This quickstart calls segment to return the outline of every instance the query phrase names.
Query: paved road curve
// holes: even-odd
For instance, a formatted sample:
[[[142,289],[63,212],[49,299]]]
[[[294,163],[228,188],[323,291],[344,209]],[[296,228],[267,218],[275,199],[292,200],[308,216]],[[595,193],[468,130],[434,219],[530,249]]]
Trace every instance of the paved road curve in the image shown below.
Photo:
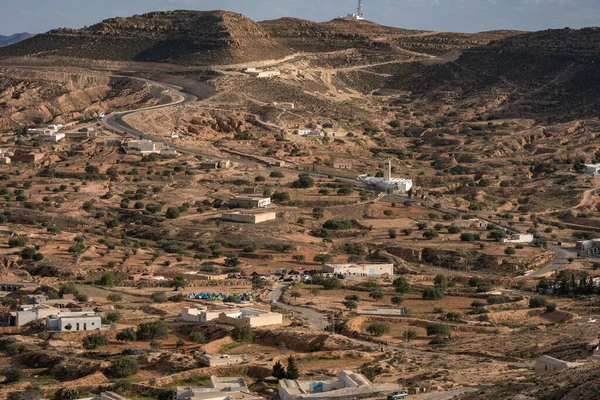
[[[545,276],[550,274],[555,271],[564,267],[569,264],[568,258],[577,258],[577,253],[575,250],[562,248],[562,247],[554,245],[550,245],[550,248],[554,251],[555,257],[553,260],[544,267],[528,275],[528,277],[537,278]]]
[[[182,87],[162,82],[142,78],[132,77],[128,78],[141,80],[174,92],[183,98],[171,103],[154,106],[133,110],[127,110],[109,114],[101,121],[102,125],[111,131],[126,135],[138,139],[143,136],[146,139],[166,144],[170,148],[196,156],[206,157],[212,159],[223,159],[212,154],[205,153],[168,142],[162,138],[151,136],[139,131],[125,123],[122,118],[128,115],[145,111],[177,106],[183,105],[197,101],[197,97],[191,94],[184,92]],[[274,170],[290,173],[305,173],[317,177],[325,177],[332,176],[338,180],[351,185],[364,187],[367,186],[358,180],[328,173],[323,173],[307,171],[299,171],[293,168],[277,167],[273,167]],[[260,164],[259,162],[251,160],[247,160],[230,156],[229,159],[239,164],[254,165]]]

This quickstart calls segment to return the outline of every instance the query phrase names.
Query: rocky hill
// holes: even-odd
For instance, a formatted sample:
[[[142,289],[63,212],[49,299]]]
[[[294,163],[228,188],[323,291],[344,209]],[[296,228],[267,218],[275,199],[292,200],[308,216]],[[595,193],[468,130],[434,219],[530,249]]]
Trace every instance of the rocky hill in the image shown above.
[[[19,33],[7,36],[0,35],[0,47],[8,46],[22,41],[32,37],[35,35],[29,33],[23,32],[25,33]]]
[[[258,25],[243,15],[224,11],[170,11],[168,12],[154,12],[127,18],[113,18],[83,29],[59,29],[38,35],[28,40],[0,50],[0,56],[48,55],[120,61],[168,62],[193,65],[233,63],[266,59],[277,59],[287,55],[291,52],[272,38]]]
[[[485,45],[463,49],[456,59],[441,59],[432,63],[399,63],[374,66],[364,73],[353,72],[344,77],[349,84],[356,82],[356,88],[364,92],[381,89],[405,90],[430,103],[435,103],[441,100],[456,107],[466,104],[479,106],[484,117],[516,117],[564,121],[597,116],[600,102],[596,94],[600,88],[600,64],[596,63],[600,51],[600,29],[588,28],[579,30],[553,30],[509,36]]]
[[[429,54],[443,54],[448,52],[487,44],[491,41],[500,39],[520,33],[515,31],[497,31],[472,34],[437,32],[410,30],[384,26],[366,20],[360,21],[337,19],[327,22],[319,23],[293,18],[282,18],[280,19],[259,22],[259,25],[267,31],[272,38],[276,38],[283,44],[296,51],[311,52],[325,52],[353,49],[361,49],[375,51],[413,52]]]
[[[461,396],[457,399],[464,400],[485,400],[489,399],[502,400],[567,400],[594,399],[598,398],[598,388],[600,385],[600,368],[595,363],[589,365],[573,369],[564,370],[558,373],[545,376],[540,376],[520,381],[511,380],[503,384],[497,385],[479,392]]]

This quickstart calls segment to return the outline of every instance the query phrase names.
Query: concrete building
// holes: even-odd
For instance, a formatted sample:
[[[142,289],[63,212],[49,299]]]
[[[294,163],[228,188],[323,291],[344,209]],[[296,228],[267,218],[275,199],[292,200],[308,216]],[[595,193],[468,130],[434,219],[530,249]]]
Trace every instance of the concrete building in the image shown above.
[[[153,154],[157,154],[163,156],[177,156],[180,154],[175,150],[170,148],[162,142],[154,142],[150,140],[130,140],[132,141],[127,141],[122,144],[124,150],[127,154],[131,154],[143,156]]]
[[[594,240],[582,241],[578,241],[576,244],[576,249],[580,251],[581,255],[584,257],[589,257],[600,256],[600,239],[592,239]]]
[[[318,400],[341,399],[345,398],[350,399],[375,396],[380,393],[388,393],[398,391],[400,388],[398,384],[390,383],[372,383],[362,374],[346,370],[339,372],[337,380],[315,381],[316,380],[306,381],[284,379],[279,381],[279,395],[281,400],[300,400],[305,399]]]
[[[350,277],[357,276],[393,276],[394,268],[393,264],[389,263],[359,264],[354,264],[351,263],[347,264],[325,264],[323,267],[323,271],[328,273],[339,274]]]
[[[281,75],[280,71],[273,70],[265,71],[259,69],[253,68],[248,68],[244,70],[244,73],[257,78],[269,78],[278,77]]]
[[[295,134],[299,136],[308,136],[321,137],[325,137],[325,132],[324,132],[320,130],[304,129],[299,129],[294,131],[294,135]]]
[[[212,170],[227,169],[231,167],[231,161],[227,160],[212,160],[208,161],[202,161],[200,164],[200,169],[205,170]]]
[[[546,355],[543,355],[537,359],[535,365],[535,369],[536,375],[541,375],[552,374],[568,368],[572,368],[583,364],[563,361]]]
[[[333,165],[334,168],[337,169],[352,169],[353,165],[352,163],[346,160],[341,160],[339,161],[335,161]]]
[[[41,140],[49,142],[57,142],[65,138],[65,134],[64,133],[56,132],[58,133],[53,133],[41,135],[40,138]]]
[[[241,308],[233,312],[222,312],[217,319],[217,322],[232,325],[241,326],[260,327],[265,326],[278,325],[283,323],[283,315],[279,313],[271,312],[263,310],[248,308]]]
[[[129,275],[129,280],[131,280],[135,282],[140,281],[163,281],[165,280],[165,276],[160,275],[152,273],[140,273],[136,274],[133,274]]]
[[[232,210],[222,214],[222,218],[224,221],[228,221],[246,223],[256,224],[276,219],[278,214],[274,211],[266,210]]]
[[[23,296],[23,299],[26,303],[27,304],[31,305],[42,304],[48,301],[48,296],[44,294],[31,294]]]
[[[24,282],[18,282],[0,281],[0,291],[7,292],[12,292],[20,290],[26,288],[38,288],[41,286],[40,285],[36,283]]]
[[[215,320],[219,317],[220,313],[226,308],[218,309],[210,309],[205,306],[197,306],[195,307],[184,307],[182,310],[182,320],[187,322],[191,322],[202,323],[210,321]],[[234,308],[228,308],[226,309],[230,311],[234,311]]]
[[[264,197],[240,196],[236,196],[229,200],[229,204],[235,207],[242,208],[264,208],[268,207],[271,203],[271,197],[262,198]]]
[[[384,164],[383,177],[374,177],[366,175],[362,175],[358,177],[359,180],[381,191],[389,194],[394,193],[406,193],[412,189],[413,185],[413,181],[409,179],[397,178],[392,178],[392,165],[391,160],[387,159]]]
[[[44,128],[31,128],[27,129],[27,133],[31,135],[50,135],[56,133],[65,126],[61,125],[63,124],[51,124]]]
[[[249,391],[248,387],[243,378],[239,377],[219,377],[211,376],[211,381],[209,387],[202,387],[180,386],[176,388],[177,400],[264,400],[264,398]]]
[[[209,309],[208,307],[201,306],[199,307],[185,307],[182,311],[182,320],[189,322],[198,322],[202,323],[210,321],[214,321],[225,324],[232,325],[244,325],[252,327],[257,327],[275,325],[283,323],[283,314],[258,309],[250,308],[225,307]]]
[[[40,161],[45,157],[44,153],[28,152],[20,149],[16,149],[11,157],[12,161],[17,162],[28,162],[35,163]]]
[[[477,218],[471,218],[473,219],[463,220],[458,220],[453,222],[453,225],[457,227],[464,228],[478,228],[487,229],[489,223],[485,221],[481,220]]]
[[[41,320],[50,316],[60,313],[60,309],[47,305],[37,305],[33,306],[23,306],[19,308],[19,310],[13,313],[14,319],[13,323],[10,325],[19,326],[23,326],[35,321]]]
[[[533,242],[534,238],[534,236],[530,234],[513,234],[511,239],[502,239],[502,243],[529,243]]]
[[[100,330],[101,326],[101,317],[94,312],[81,311],[83,312],[60,312],[55,315],[49,315],[46,320],[47,330],[68,332],[83,331],[89,331]]]
[[[235,365],[240,364],[246,361],[243,356],[239,355],[235,355],[219,354],[220,353],[211,354],[205,353],[200,356],[200,361],[205,365],[209,367],[222,366],[231,365]]]
[[[585,165],[586,169],[586,173],[590,175],[596,176],[600,176],[600,164],[587,164],[589,165]]]

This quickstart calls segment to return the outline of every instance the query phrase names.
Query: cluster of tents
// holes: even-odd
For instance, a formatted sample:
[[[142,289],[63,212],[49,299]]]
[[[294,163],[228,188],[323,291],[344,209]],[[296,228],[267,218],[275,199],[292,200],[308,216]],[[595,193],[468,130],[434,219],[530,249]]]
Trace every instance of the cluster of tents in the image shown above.
[[[254,301],[254,296],[251,292],[238,294],[234,293],[208,293],[202,292],[200,293],[191,293],[187,295],[188,298],[202,300],[212,301],[235,302]]]

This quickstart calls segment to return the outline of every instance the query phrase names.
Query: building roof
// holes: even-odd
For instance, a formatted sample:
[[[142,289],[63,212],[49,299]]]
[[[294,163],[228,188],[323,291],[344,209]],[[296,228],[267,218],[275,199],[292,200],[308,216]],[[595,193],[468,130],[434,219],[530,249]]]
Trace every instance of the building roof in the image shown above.
[[[551,357],[547,355],[544,355],[540,357],[539,356],[538,360],[546,364],[556,366],[554,367],[566,368],[570,367],[572,363],[571,363]]]
[[[273,209],[268,209],[238,210],[234,209],[234,210],[223,212],[223,215],[259,215],[271,213],[274,213]]]
[[[234,200],[249,200],[247,201],[256,200],[270,200],[270,197],[266,197],[250,196],[235,196],[231,199]]]

